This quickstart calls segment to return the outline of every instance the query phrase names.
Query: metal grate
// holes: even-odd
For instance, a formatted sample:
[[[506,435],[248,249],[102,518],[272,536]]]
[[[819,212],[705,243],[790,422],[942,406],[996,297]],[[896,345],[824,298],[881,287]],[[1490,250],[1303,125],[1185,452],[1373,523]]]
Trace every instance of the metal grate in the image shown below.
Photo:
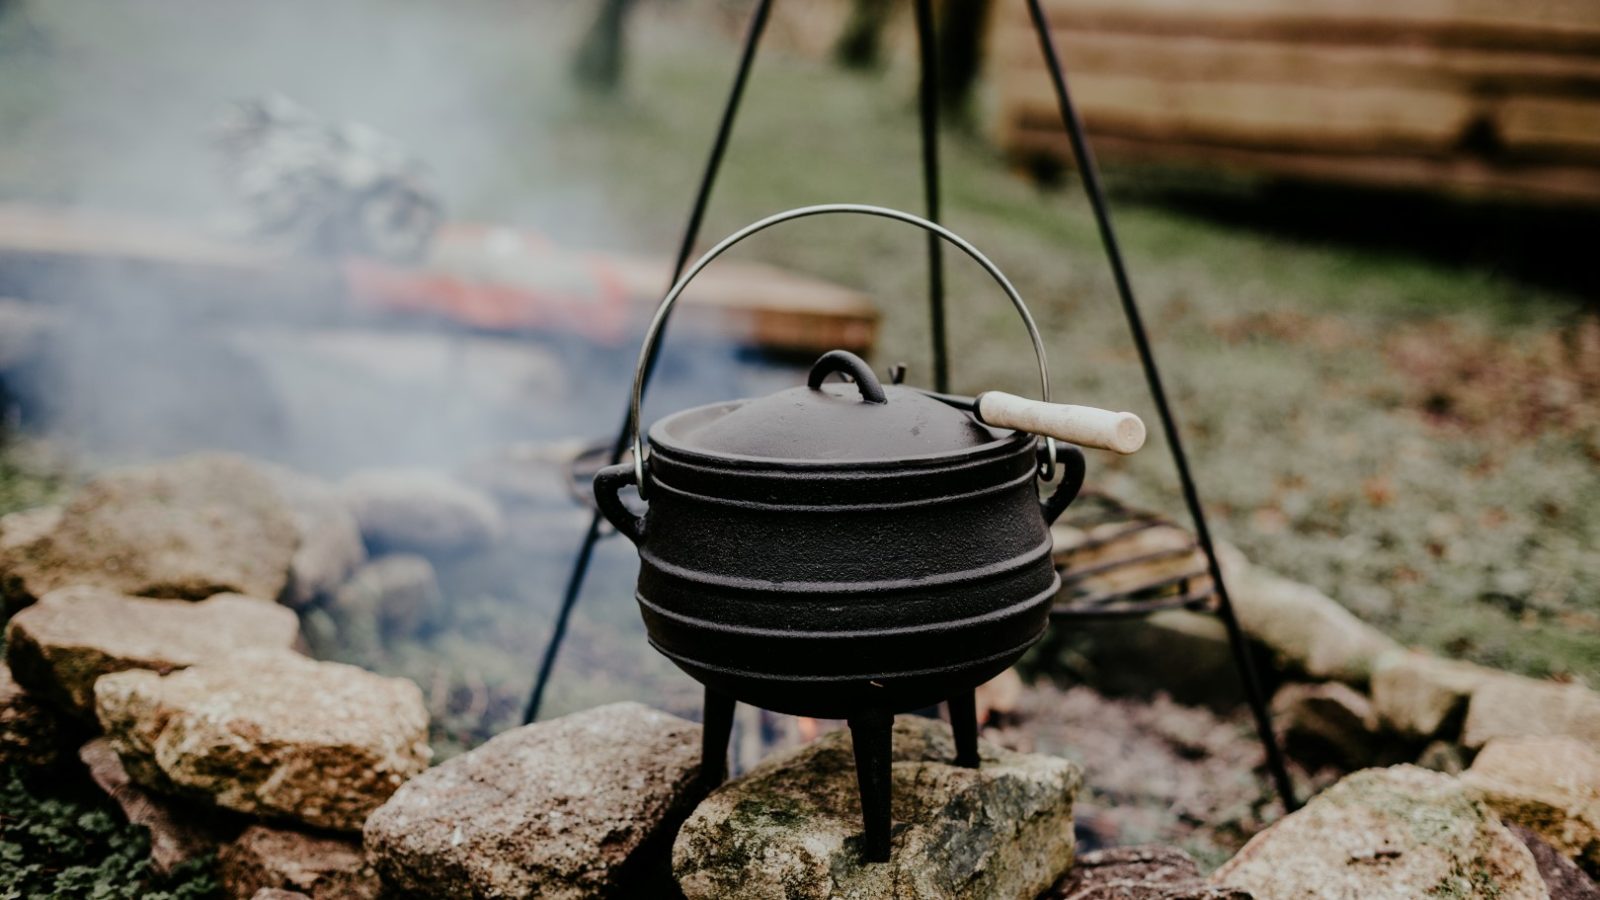
[[[1103,492],[1085,489],[1052,531],[1055,542],[1054,558],[1063,583],[1051,613],[1053,619],[1103,619],[1134,618],[1169,609],[1213,610],[1216,595],[1204,552],[1191,532],[1160,514],[1131,507]]]

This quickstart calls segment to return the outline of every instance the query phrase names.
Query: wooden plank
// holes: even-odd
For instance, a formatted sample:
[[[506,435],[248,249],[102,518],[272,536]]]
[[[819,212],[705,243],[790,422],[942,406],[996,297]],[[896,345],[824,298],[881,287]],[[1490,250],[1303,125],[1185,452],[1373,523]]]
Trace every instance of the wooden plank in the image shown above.
[[[1510,151],[1522,156],[1591,161],[1600,164],[1600,95],[1595,99],[1585,101],[1567,98],[1530,97],[1509,97],[1500,106],[1495,117],[1499,137]]]
[[[1387,87],[1495,94],[1531,94],[1584,97],[1600,97],[1600,56],[1590,56],[1413,45],[1389,46],[1295,43],[1277,40],[1213,38],[1204,36],[1097,33],[1060,29],[1053,35],[1070,75],[1091,74],[1137,75],[1179,81],[1236,82],[1359,88]],[[991,38],[989,63],[996,79],[1039,80],[1048,77],[1032,28],[1020,22],[998,27]]]
[[[670,266],[665,259],[557,246],[541,236],[500,227],[452,223],[442,230],[430,265],[408,268],[364,260],[311,260],[251,244],[217,239],[177,225],[137,217],[0,204],[0,289],[47,301],[91,300],[156,304],[150,310],[181,308],[185,317],[238,318],[313,325],[371,312],[425,317],[491,331],[553,331],[604,341],[632,340],[661,298]],[[859,291],[761,264],[729,261],[709,268],[684,295],[681,320],[692,330],[782,353],[817,353],[836,348],[867,352],[875,341],[878,315],[872,300]]]
[[[1406,151],[1444,153],[1454,147],[1481,111],[1471,98],[1452,92],[1377,87],[1357,88],[1173,80],[1154,77],[1084,73],[1073,75],[1074,96],[1082,116],[1094,132],[1152,139],[1270,149]],[[1007,85],[1000,115],[1003,121],[1058,122],[1054,94],[1042,78]]]
[[[877,307],[862,292],[760,263],[721,261],[707,268],[683,295],[684,310],[689,317],[715,326],[724,333],[746,335],[749,342],[778,352],[819,353],[835,348],[861,353],[868,352],[875,342],[878,319]],[[652,310],[665,291],[664,278],[670,271],[662,259],[611,254],[609,260],[634,300]]]
[[[1409,43],[1581,52],[1600,48],[1600,5],[1589,0],[1207,0],[1202,4],[1187,0],[1046,0],[1044,5],[1053,27],[1081,30],[1223,37],[1255,37],[1330,43],[1404,44]],[[1001,4],[1000,22],[1027,22],[1024,4]]]
[[[1600,168],[1569,165],[1494,166],[1481,160],[1466,158],[1435,159],[1404,155],[1355,155],[1321,154],[1182,144],[1099,134],[1093,138],[1096,151],[1103,159],[1125,162],[1163,163],[1180,167],[1202,166],[1302,179],[1392,188],[1433,188],[1465,196],[1506,198],[1565,206],[1600,206]],[[1065,134],[1057,128],[1016,129],[1007,146],[1013,158],[1026,161],[1039,159],[1070,160]]]

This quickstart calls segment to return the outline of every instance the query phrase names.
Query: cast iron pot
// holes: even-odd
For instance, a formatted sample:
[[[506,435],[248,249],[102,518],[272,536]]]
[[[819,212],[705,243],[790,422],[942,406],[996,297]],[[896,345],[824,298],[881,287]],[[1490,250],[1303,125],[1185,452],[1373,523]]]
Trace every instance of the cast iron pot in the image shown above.
[[[649,511],[638,517],[624,506],[617,492],[637,479],[631,464],[608,468],[595,477],[597,500],[609,520],[638,545],[641,562],[637,598],[652,645],[707,688],[773,711],[822,718],[846,718],[868,707],[894,713],[927,707],[981,684],[1010,666],[1042,635],[1060,582],[1051,559],[1050,524],[1082,484],[1083,456],[1075,447],[1059,449],[1067,474],[1047,505],[1039,502],[1037,439],[1031,434],[990,428],[966,413],[907,387],[882,386],[864,362],[845,351],[832,351],[813,366],[807,384],[763,398],[702,406],[669,416],[650,428]],[[849,374],[854,384],[825,384],[835,372]]]
[[[796,715],[848,719],[854,736],[870,860],[888,858],[890,733],[893,714],[950,702],[959,764],[978,765],[972,690],[1013,664],[1043,634],[1059,580],[1051,559],[1050,525],[1076,495],[1085,474],[1079,448],[983,423],[978,416],[909,387],[882,384],[862,359],[841,350],[823,355],[811,370],[806,384],[762,398],[719,403],[682,411],[659,421],[649,430],[650,456],[644,456],[638,427],[643,371],[671,308],[694,275],[733,244],[776,223],[827,212],[865,213],[915,224],[958,246],[987,270],[1011,298],[1034,342],[1044,397],[1050,399],[1042,342],[1021,297],[992,263],[968,243],[934,223],[898,211],[854,205],[830,205],[782,212],[733,234],[699,259],[669,291],[647,332],[635,379],[632,413],[634,460],[598,472],[594,488],[601,512],[640,549],[637,598],[652,645],[706,687],[704,774],[721,779],[735,700]],[[648,503],[638,514],[620,495],[631,484]],[[1046,501],[1040,501],[1040,482],[1061,471],[1059,483]]]

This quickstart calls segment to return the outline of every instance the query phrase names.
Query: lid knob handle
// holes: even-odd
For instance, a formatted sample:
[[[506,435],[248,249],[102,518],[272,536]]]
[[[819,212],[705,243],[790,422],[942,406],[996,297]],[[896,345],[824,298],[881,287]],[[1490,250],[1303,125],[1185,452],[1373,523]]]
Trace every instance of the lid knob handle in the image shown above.
[[[809,388],[818,391],[829,374],[841,372],[850,376],[860,391],[863,401],[868,403],[883,404],[887,402],[886,394],[880,382],[868,364],[857,355],[843,350],[833,350],[820,357],[810,370],[807,382]]]

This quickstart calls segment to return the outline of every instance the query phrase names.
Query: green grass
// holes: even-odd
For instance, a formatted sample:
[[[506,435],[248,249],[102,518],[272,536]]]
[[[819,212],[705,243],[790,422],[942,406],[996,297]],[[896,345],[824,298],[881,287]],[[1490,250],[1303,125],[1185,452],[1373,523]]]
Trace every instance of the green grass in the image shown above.
[[[1588,337],[1594,318],[1581,299],[1526,284],[1468,253],[1447,263],[1398,239],[1378,249],[1234,224],[1164,202],[1149,173],[1113,172],[1116,223],[1217,532],[1261,563],[1317,585],[1407,643],[1532,674],[1572,675],[1600,685],[1600,375]],[[43,39],[34,50],[0,56],[0,198],[77,199],[193,215],[216,207],[196,135],[220,101],[276,86],[333,114],[363,117],[407,140],[435,164],[458,215],[538,226],[576,244],[671,252],[734,64],[731,41],[700,19],[648,12],[637,22],[625,96],[599,103],[569,93],[564,61],[581,17],[490,2],[455,5],[447,16],[421,3],[354,4],[312,30],[294,26],[312,7],[297,2],[212,13],[193,1],[114,7],[63,0],[22,6]],[[771,49],[760,58],[703,233],[707,242],[776,209],[829,200],[922,208],[911,77],[904,64],[864,77]],[[1154,414],[1080,192],[1042,191],[1015,175],[980,137],[952,132],[943,139],[947,222],[991,255],[1019,285],[1046,334],[1057,398]],[[926,379],[928,337],[921,235],[887,223],[809,220],[748,242],[734,256],[775,262],[870,291],[884,314],[878,361],[903,360]],[[1025,338],[1001,297],[971,264],[951,258],[949,284],[956,388],[1033,390]],[[1137,502],[1182,515],[1167,449],[1158,436],[1133,460],[1092,454],[1092,480]],[[210,27],[231,15],[229,33],[266,35],[255,41],[221,41]],[[1505,426],[1492,413],[1533,406],[1543,411]]]
[[[210,900],[223,896],[212,872],[213,860],[207,857],[184,863],[165,876],[151,870],[148,833],[141,827],[126,824],[103,797],[75,796],[64,788],[65,780],[39,776],[29,781],[11,767],[0,767],[0,900]]]

